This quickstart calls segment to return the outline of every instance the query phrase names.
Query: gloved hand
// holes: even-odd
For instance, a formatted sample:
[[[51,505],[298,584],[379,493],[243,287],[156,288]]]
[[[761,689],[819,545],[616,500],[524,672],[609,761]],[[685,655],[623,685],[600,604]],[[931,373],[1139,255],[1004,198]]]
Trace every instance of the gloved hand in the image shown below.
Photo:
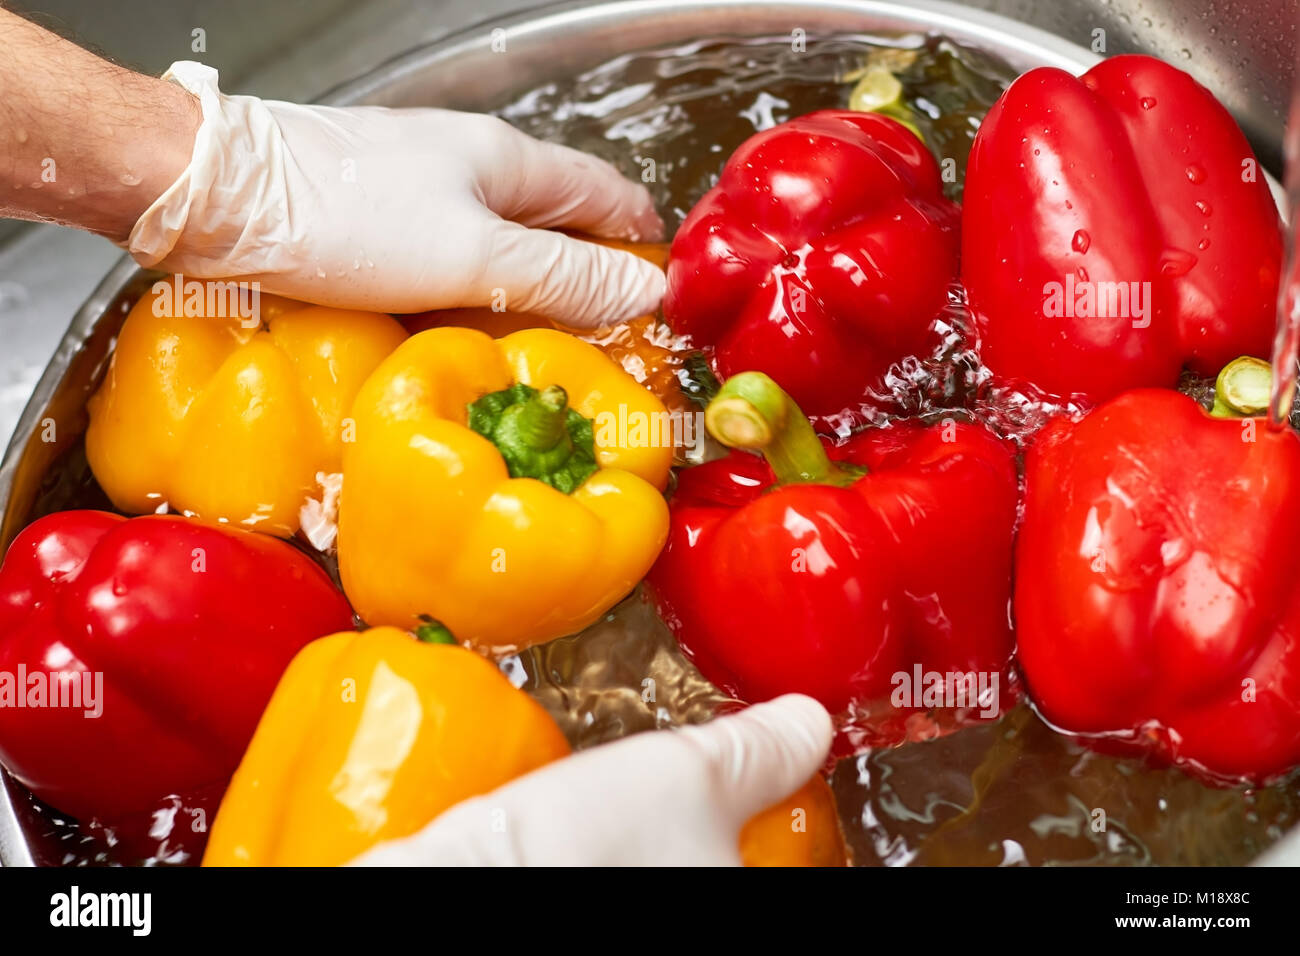
[[[707,866],[739,865],[738,833],[750,817],[785,798],[805,783],[826,757],[833,733],[828,713],[810,697],[789,695],[707,723],[672,731],[646,732],[571,756],[518,779],[486,795],[458,804],[411,837],[382,844],[353,861],[353,865],[407,866],[422,865],[664,865]]]
[[[203,118],[188,168],[138,219],[125,245],[138,263],[200,278],[256,279],[266,291],[330,306],[402,313],[453,307],[499,305],[511,311],[539,313],[575,326],[597,325],[652,312],[663,295],[664,277],[658,268],[632,255],[546,231],[562,227],[602,237],[635,241],[660,239],[662,227],[646,190],[600,160],[561,146],[537,141],[491,116],[434,109],[338,108],[302,105],[220,94],[215,69],[182,60],[163,76],[199,97]]]

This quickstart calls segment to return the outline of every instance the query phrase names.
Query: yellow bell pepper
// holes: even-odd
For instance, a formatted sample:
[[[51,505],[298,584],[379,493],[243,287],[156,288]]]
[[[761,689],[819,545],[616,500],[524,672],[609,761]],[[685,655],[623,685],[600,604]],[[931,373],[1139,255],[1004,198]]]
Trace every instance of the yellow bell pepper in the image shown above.
[[[218,811],[203,861],[204,866],[245,865],[325,866],[346,863],[381,841],[411,835],[453,804],[490,791],[571,751],[558,726],[539,704],[514,686],[493,664],[471,651],[454,645],[422,642],[395,628],[376,628],[366,632],[337,634],[314,641],[298,653],[281,679]]]
[[[137,303],[126,318],[102,386],[90,400],[85,452],[98,482],[118,508],[129,513],[153,512],[166,502],[171,510],[236,524],[286,537],[297,532],[302,503],[317,490],[316,473],[340,472],[343,440],[351,430],[345,414],[365,378],[407,336],[399,323],[388,315],[308,306],[272,296],[263,296],[258,318],[209,315],[206,302],[186,313],[186,301],[159,284]]]
[[[496,339],[526,328],[555,328],[575,335],[595,345],[660,399],[670,411],[680,416],[699,411],[682,389],[679,374],[690,351],[682,340],[675,339],[656,315],[643,315],[615,325],[593,329],[577,330],[534,313],[501,312],[488,307],[470,307],[425,312],[401,317],[404,326],[411,334],[431,328],[449,326],[480,329]],[[668,243],[630,243],[578,235],[582,239],[633,254],[657,266],[662,270],[666,268],[670,248]]]
[[[355,441],[345,445],[339,520],[339,565],[344,588],[358,613],[369,623],[412,628],[426,615],[442,623],[460,640],[495,649],[519,648],[582,630],[631,590],[648,570],[666,539],[668,515],[663,495],[672,459],[672,431],[663,404],[593,346],[553,329],[526,329],[496,340],[477,330],[445,327],[416,334],[384,360],[362,387],[354,404]]]

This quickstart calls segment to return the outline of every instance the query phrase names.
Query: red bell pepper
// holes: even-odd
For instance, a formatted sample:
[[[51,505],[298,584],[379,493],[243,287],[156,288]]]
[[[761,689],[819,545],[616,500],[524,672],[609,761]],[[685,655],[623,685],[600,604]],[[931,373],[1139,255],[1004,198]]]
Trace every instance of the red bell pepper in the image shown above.
[[[851,702],[892,696],[900,673],[1002,673],[1014,648],[1009,622],[1012,540],[1018,497],[1018,480],[1011,448],[981,426],[949,421],[930,427],[906,423],[863,431],[829,453],[790,399],[765,374],[747,373],[729,379],[706,413],[707,428],[727,444],[762,449],[767,461],[743,451],[681,472],[673,501],[669,542],[650,575],[660,613],[706,678],[748,703],[795,691],[811,695],[835,713]]]
[[[714,368],[722,378],[750,368],[768,373],[813,417],[824,418],[861,406],[891,364],[937,342],[933,321],[945,306],[957,270],[959,210],[943,196],[937,164],[921,142],[900,123],[875,113],[830,110],[804,115],[752,136],[731,155],[716,185],[692,209],[671,244],[664,312],[675,333],[690,335],[697,346],[711,347]]]
[[[1295,586],[1294,551],[1300,536],[1300,441],[1291,430],[1272,430],[1261,420],[1211,418],[1192,399],[1168,390],[1132,390],[1100,406],[1077,422],[1058,418],[1041,433],[1027,455],[1024,518],[1017,545],[1015,607],[1020,662],[1031,694],[1046,717],[1066,732],[1112,735],[1104,744],[1151,749],[1159,757],[1221,776],[1265,779],[1300,762],[1300,590]]]
[[[287,543],[263,535],[171,515],[129,519],[98,511],[69,511],[46,516],[25,529],[13,543],[0,570],[0,761],[38,797],[79,819],[111,821],[153,807],[167,794],[183,794],[223,782],[233,773],[285,666],[302,646],[317,637],[354,626],[349,604],[319,565]],[[80,692],[79,706],[52,706],[58,693],[61,703],[72,703],[74,683]]]
[[[1268,356],[1273,333],[1282,250],[1280,220],[1264,176],[1244,136],[1224,107],[1186,73],[1148,56],[1117,56],[1077,77],[1051,67],[1032,70],[1015,81],[988,113],[972,145],[964,191],[962,273],[986,365],[1004,382],[1031,383],[1056,396],[1077,394],[1095,402],[1139,386],[1174,386],[1184,365],[1208,375],[1239,355]]]

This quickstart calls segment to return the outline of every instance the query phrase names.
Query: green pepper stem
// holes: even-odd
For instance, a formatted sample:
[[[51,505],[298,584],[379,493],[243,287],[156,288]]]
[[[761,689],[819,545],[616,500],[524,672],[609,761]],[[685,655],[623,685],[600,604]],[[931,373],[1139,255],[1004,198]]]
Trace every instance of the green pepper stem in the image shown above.
[[[415,629],[414,634],[418,640],[425,643],[444,644],[457,644],[455,637],[446,625],[427,615],[421,615],[422,624]]]
[[[812,483],[838,485],[853,484],[863,471],[845,468],[831,461],[808,419],[785,391],[764,373],[749,371],[730,376],[707,407],[705,414],[706,429],[720,442],[731,447],[759,451],[763,454],[780,484]]]
[[[500,452],[511,477],[538,479],[566,495],[573,492],[598,470],[592,422],[568,406],[567,394],[561,386],[553,385],[539,392],[527,384],[517,383],[503,390],[486,394],[467,406],[467,423],[471,429],[491,441]]]
[[[1272,385],[1272,369],[1269,362],[1249,356],[1244,356],[1233,360],[1224,367],[1216,379],[1214,404],[1211,413],[1217,417],[1245,417],[1263,415],[1269,408]]]
[[[516,421],[516,434],[518,439],[529,448],[539,451],[551,450],[566,436],[567,406],[567,394],[563,388],[553,384],[532,397],[519,408]]]

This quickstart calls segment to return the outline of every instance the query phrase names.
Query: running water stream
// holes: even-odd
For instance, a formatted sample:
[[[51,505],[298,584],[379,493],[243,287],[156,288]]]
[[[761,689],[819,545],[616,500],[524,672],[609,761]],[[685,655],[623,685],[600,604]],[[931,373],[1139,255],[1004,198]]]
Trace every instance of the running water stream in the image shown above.
[[[1300,359],[1300,259],[1297,255],[1296,227],[1297,215],[1300,211],[1300,75],[1292,98],[1285,139],[1284,152],[1286,165],[1285,178],[1287,217],[1284,267],[1278,300],[1277,330],[1272,357],[1272,385],[1269,422],[1275,427],[1283,427],[1290,417],[1295,399],[1298,363]]]

